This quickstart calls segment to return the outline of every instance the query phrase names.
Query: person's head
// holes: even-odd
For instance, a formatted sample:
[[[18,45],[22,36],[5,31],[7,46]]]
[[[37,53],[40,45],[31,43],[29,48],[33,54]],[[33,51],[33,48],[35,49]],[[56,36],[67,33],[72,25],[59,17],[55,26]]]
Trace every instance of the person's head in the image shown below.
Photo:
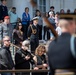
[[[17,22],[21,22],[21,18],[17,18]]]
[[[74,13],[76,14],[76,9],[74,9]]]
[[[5,5],[7,4],[7,0],[1,0],[1,2],[4,6]]]
[[[34,16],[41,16],[41,12],[38,10],[36,10],[36,15]]]
[[[3,39],[3,45],[7,47],[11,46],[10,45],[10,37],[9,36],[5,36]]]
[[[46,12],[45,15],[47,18],[49,17],[48,12]]]
[[[40,18],[37,17],[35,17],[31,20],[33,20],[33,24],[36,25],[38,24],[38,19]]]
[[[4,18],[4,22],[7,24],[11,23],[10,22],[10,17],[9,16],[5,16]]]
[[[74,34],[74,27],[75,29],[74,25],[74,21],[70,19],[69,20],[65,19],[61,19],[59,22],[59,26],[61,27],[62,32],[68,32],[72,34],[73,32]]]
[[[50,17],[54,17],[54,13],[51,11],[50,10],[49,15]]]
[[[61,8],[60,12],[61,14],[65,13],[63,8],[62,10]]]
[[[59,17],[59,12],[56,12],[55,17]]]
[[[22,28],[22,23],[18,22],[20,23],[17,23],[16,29],[19,30],[23,29]]]
[[[36,55],[42,56],[45,52],[46,54],[46,49],[44,45],[40,45],[36,48],[35,52],[35,56]]]
[[[67,11],[68,15],[70,13],[70,9],[68,9]]]
[[[51,6],[50,9],[52,11],[54,11],[54,6]]]
[[[29,8],[27,6],[25,9],[26,14],[27,13],[29,12]]]
[[[16,13],[16,7],[12,7],[12,12],[15,13]]]
[[[22,49],[24,50],[28,50],[29,48],[29,44],[30,44],[29,40],[26,40],[22,42]]]

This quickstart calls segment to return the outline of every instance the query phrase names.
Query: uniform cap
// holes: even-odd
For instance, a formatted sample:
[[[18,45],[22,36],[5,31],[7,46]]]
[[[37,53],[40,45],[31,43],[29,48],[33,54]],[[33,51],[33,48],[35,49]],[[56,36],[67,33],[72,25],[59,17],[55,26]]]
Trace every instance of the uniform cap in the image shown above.
[[[10,19],[10,17],[9,16],[5,16],[4,19]]]
[[[39,18],[40,17],[35,17],[31,20],[38,20]]]

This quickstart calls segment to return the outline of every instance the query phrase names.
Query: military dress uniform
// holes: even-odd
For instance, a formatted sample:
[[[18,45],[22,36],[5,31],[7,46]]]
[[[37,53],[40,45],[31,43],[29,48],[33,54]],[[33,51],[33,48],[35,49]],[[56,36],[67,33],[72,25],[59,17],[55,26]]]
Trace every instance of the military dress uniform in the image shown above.
[[[34,26],[36,25],[30,25],[28,29],[28,38],[30,38],[31,51],[34,52],[37,47],[39,44],[39,29],[38,25]]]

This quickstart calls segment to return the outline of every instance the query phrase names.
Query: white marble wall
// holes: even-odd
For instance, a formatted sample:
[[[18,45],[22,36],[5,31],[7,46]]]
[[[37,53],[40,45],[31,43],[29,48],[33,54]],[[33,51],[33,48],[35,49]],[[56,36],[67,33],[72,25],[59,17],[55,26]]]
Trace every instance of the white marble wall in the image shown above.
[[[17,9],[17,13],[20,18],[22,18],[22,14],[24,11],[25,7],[29,7],[29,12],[31,16],[32,19],[32,7],[29,0],[12,0],[12,6],[16,7]]]
[[[70,9],[72,13],[76,7],[76,0],[50,0],[50,6],[53,6],[51,5],[55,6],[55,11],[60,11],[60,9],[64,9],[66,13],[67,9]]]

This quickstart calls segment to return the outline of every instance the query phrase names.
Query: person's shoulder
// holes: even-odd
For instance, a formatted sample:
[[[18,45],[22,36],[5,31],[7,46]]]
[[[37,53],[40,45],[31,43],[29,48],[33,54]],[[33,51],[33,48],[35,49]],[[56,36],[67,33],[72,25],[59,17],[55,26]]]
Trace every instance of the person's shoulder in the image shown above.
[[[1,48],[0,49],[0,54],[2,54],[2,55],[7,53],[7,50],[3,47]]]

